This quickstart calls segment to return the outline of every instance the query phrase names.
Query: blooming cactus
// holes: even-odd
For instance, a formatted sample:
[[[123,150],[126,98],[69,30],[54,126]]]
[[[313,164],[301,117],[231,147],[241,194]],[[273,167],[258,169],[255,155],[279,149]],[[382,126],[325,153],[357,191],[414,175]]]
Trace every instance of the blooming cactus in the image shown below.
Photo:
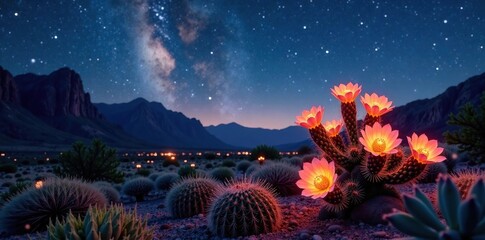
[[[315,198],[313,199],[325,197],[328,193],[334,190],[335,184],[337,178],[337,174],[335,172],[335,167],[334,162],[327,163],[329,162],[324,158],[320,159],[314,158],[311,163],[304,163],[303,170],[300,170],[299,173],[301,179],[296,182],[297,186],[303,190],[301,195]]]

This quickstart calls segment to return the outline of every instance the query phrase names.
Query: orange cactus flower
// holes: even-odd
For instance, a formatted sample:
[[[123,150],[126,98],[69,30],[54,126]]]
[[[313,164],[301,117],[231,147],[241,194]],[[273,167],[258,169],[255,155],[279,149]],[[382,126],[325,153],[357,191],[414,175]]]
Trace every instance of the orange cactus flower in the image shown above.
[[[388,101],[388,98],[384,96],[378,96],[378,95],[374,93],[370,95],[366,93],[363,98],[362,96],[361,98],[361,102],[365,108],[368,114],[374,117],[377,117],[382,115],[390,111],[395,107],[393,105],[391,108],[392,102],[393,101]]]
[[[297,186],[302,189],[303,189],[302,194],[304,196],[310,197],[314,199],[320,198],[324,198],[328,193],[334,190],[336,180],[338,175],[335,172],[335,166],[333,161],[329,163],[323,156],[322,159],[314,158],[311,163],[304,163],[303,170],[299,170],[299,175],[301,179],[296,182]]]
[[[327,132],[329,136],[330,137],[334,137],[338,135],[343,125],[343,121],[341,120],[331,120],[333,121],[328,121],[323,124],[323,126]]]
[[[359,138],[359,140],[366,150],[376,156],[395,153],[397,152],[396,147],[401,143],[402,139],[398,139],[398,131],[396,130],[392,131],[391,126],[388,124],[384,126],[377,122],[371,127],[368,125],[365,126],[365,130],[361,130],[362,137]]]
[[[349,103],[354,101],[356,97],[360,94],[361,90],[362,87],[357,84],[352,84],[354,83],[350,82],[346,85],[342,84],[335,86],[334,87],[331,91],[334,96],[343,103]]]
[[[446,157],[440,155],[444,149],[438,146],[437,140],[428,140],[428,137],[424,134],[419,136],[415,133],[413,133],[412,137],[407,137],[408,143],[412,153],[413,157],[419,162],[424,164],[440,162],[445,161]]]
[[[310,110],[305,110],[303,111],[301,116],[297,116],[296,119],[297,119],[295,123],[299,125],[308,129],[311,129],[316,127],[320,125],[322,118],[323,118],[324,110],[321,106],[317,107],[313,106]]]

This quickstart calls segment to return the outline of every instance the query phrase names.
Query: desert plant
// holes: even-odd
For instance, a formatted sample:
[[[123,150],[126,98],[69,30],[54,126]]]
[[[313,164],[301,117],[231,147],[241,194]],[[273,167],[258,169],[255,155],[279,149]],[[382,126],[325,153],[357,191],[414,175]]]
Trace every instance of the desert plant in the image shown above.
[[[301,190],[295,183],[300,179],[297,168],[288,164],[284,163],[275,163],[266,165],[265,165],[251,175],[253,179],[263,181],[269,184],[275,191],[275,192],[281,196],[288,196],[302,193]]]
[[[178,174],[174,173],[163,173],[165,174],[161,174],[155,181],[155,186],[157,190],[167,190],[171,188],[176,182],[180,180],[180,176]]]
[[[441,222],[430,201],[422,191],[416,188],[414,196],[404,195],[404,202],[407,212],[398,211],[384,216],[395,228],[404,233],[419,239],[485,239],[485,185],[483,179],[478,180],[472,187],[470,192],[464,200],[460,200],[460,194],[455,184],[447,177],[440,177],[437,187],[439,208],[446,222]]]
[[[147,177],[151,174],[151,171],[150,170],[145,168],[140,168],[142,169],[138,169],[136,173],[136,174],[140,176]]]
[[[301,156],[311,154],[314,152],[314,149],[308,146],[304,145],[300,147],[299,147],[297,151],[299,156],[300,154]]]
[[[176,160],[169,159],[165,159],[162,163],[162,164],[163,167],[167,167],[172,165],[178,167],[180,166],[180,163]]]
[[[74,239],[83,240],[87,239],[98,240],[151,240],[154,238],[154,229],[147,227],[147,221],[137,216],[136,207],[134,212],[126,212],[122,205],[114,205],[109,208],[96,208],[90,207],[84,218],[75,215],[70,212],[66,219],[62,222],[57,219],[54,223],[50,221],[48,228],[47,236],[49,240],[61,240]]]
[[[288,159],[288,158],[283,159],[283,162],[287,163],[291,165],[299,168],[300,169],[301,169],[303,165],[303,161],[302,158],[298,157],[292,157]]]
[[[439,174],[446,174],[448,173],[448,169],[445,163],[444,162],[440,162],[438,163],[428,164],[425,170],[416,180],[420,183],[435,183],[437,179]]]
[[[73,143],[72,150],[63,153],[60,157],[60,164],[58,168],[56,168],[54,172],[59,176],[66,176],[79,178],[88,181],[109,181],[118,183],[123,181],[123,173],[118,170],[119,162],[117,159],[115,150],[109,148],[100,140],[96,139],[92,141],[91,147],[87,148],[82,142]]]
[[[218,167],[211,171],[210,176],[211,174],[211,177],[218,181],[223,182],[225,182],[234,178],[235,176],[235,174],[233,170],[227,167]]]
[[[303,168],[299,173],[301,179],[298,183],[299,187],[303,189],[302,195],[323,199],[325,203],[323,207],[334,215],[371,224],[384,223],[382,215],[389,212],[394,208],[403,209],[402,200],[393,185],[402,184],[416,181],[417,177],[425,170],[427,164],[444,161],[445,157],[439,155],[443,152],[436,140],[429,140],[425,133],[418,136],[415,132],[407,138],[411,154],[407,158],[399,146],[402,141],[397,130],[393,130],[390,124],[382,125],[380,117],[393,109],[392,103],[387,97],[374,94],[365,94],[360,100],[367,113],[363,120],[362,125],[357,125],[357,109],[355,101],[363,88],[357,84],[349,83],[338,85],[331,89],[332,93],[340,102],[342,120],[337,120],[322,122],[324,111],[323,107],[313,107],[309,110],[303,111],[301,115],[296,117],[297,124],[308,129],[311,137],[323,154],[321,159],[314,158],[310,164],[305,158]],[[342,176],[333,181],[327,176],[319,173],[324,171],[332,175],[336,173]],[[330,160],[332,165],[328,164],[326,159]]]
[[[32,185],[26,182],[17,182],[14,184],[10,184],[7,192],[1,194],[0,197],[0,207],[4,206],[4,205],[14,197],[27,189]]]
[[[122,188],[122,192],[126,195],[135,197],[137,202],[143,201],[145,196],[151,191],[154,189],[154,182],[149,179],[145,177],[139,177],[128,181],[124,184]]]
[[[195,168],[191,167],[187,165],[179,168],[178,173],[180,177],[185,178],[191,177],[195,177],[197,176],[197,172],[196,172]]]
[[[251,162],[250,162],[246,160],[241,160],[243,161],[239,161],[236,166],[237,171],[239,171],[245,173],[247,169],[251,166]]]
[[[485,163],[485,121],[482,119],[485,119],[485,91],[482,95],[479,106],[475,107],[470,103],[465,104],[456,115],[452,113],[449,117],[448,124],[460,128],[456,131],[452,132],[448,131],[443,134],[448,144],[458,144],[459,152],[468,154],[470,158],[470,162],[473,164],[478,164]]]
[[[204,158],[208,160],[214,160],[218,157],[217,156],[215,153],[211,152],[205,152],[204,154]]]
[[[485,177],[484,172],[477,168],[470,168],[468,169],[464,169],[450,175],[451,176],[451,180],[454,182],[460,193],[461,199],[465,199],[469,192],[473,184],[479,180],[480,179],[485,180]]]
[[[162,175],[161,173],[157,172],[158,173],[153,173],[148,176],[149,179],[153,181],[157,181],[155,180]]]
[[[206,178],[187,178],[174,185],[168,193],[167,195],[165,204],[170,214],[176,218],[187,218],[202,213],[206,213],[219,185],[216,181]]]
[[[78,180],[66,179],[48,179],[43,183],[42,187],[36,188],[29,188],[13,198],[4,207],[0,213],[0,225],[3,231],[9,234],[20,234],[28,232],[40,231],[45,230],[49,222],[58,219],[62,220],[71,212],[76,215],[83,215],[91,205],[104,206],[107,202],[103,194],[93,186]]]
[[[0,167],[0,172],[7,173],[16,173],[17,171],[17,166],[14,164],[7,163],[5,164],[1,164]]]
[[[232,160],[228,159],[224,159],[226,160],[223,160],[221,166],[226,167],[235,167],[236,165],[236,163]]]
[[[246,169],[245,175],[248,176],[252,175],[255,172],[261,168],[261,166],[259,165],[254,165],[254,164],[250,166]]]
[[[251,152],[250,159],[252,160],[256,160],[260,157],[264,157],[266,159],[270,159],[275,160],[280,158],[280,156],[279,151],[275,148],[270,146],[264,145],[259,145],[252,149]]]
[[[276,199],[268,186],[257,182],[253,182],[246,180],[232,182],[227,188],[221,188],[218,192],[215,199],[211,205],[208,216],[208,227],[213,233],[221,237],[235,238],[237,237],[255,235],[272,232],[278,230],[282,222],[282,217],[280,208]]]
[[[207,163],[206,165],[205,163],[205,168],[208,169],[210,169],[214,167],[215,166],[211,163]]]
[[[108,202],[109,203],[114,204],[112,203],[117,203],[121,202],[120,195],[117,189],[116,189],[110,184],[106,182],[97,182],[93,184],[99,191],[103,193],[103,194],[106,198]]]

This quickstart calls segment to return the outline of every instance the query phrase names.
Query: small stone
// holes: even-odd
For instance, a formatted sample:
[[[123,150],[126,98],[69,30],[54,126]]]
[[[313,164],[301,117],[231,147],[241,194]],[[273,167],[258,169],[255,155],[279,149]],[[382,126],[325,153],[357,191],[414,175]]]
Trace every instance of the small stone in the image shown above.
[[[370,235],[376,238],[389,238],[389,236],[386,232],[382,231],[376,231],[378,232],[374,232]]]
[[[338,225],[331,225],[326,229],[331,232],[335,232],[339,231],[339,232],[343,230],[342,226]]]
[[[299,235],[299,239],[302,240],[306,240],[311,238],[309,237],[311,237],[309,233],[305,231],[301,232]]]
[[[160,226],[160,230],[166,230],[171,228],[171,225],[167,224],[163,224]]]
[[[289,222],[289,226],[292,227],[297,227],[298,226],[298,222],[295,220],[290,220]]]
[[[313,235],[312,238],[312,240],[323,240],[321,236],[319,235]]]

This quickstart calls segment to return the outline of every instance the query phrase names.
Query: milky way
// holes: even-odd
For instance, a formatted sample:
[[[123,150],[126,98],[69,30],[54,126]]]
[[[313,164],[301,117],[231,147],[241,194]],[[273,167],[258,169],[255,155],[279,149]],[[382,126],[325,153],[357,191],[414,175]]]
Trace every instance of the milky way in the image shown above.
[[[138,97],[161,102],[168,108],[199,119],[206,125],[236,121],[244,125],[277,128],[293,124],[294,116],[313,105],[322,105],[326,108],[325,120],[339,117],[338,104],[330,94],[329,87],[342,82],[352,81],[363,84],[363,92],[384,94],[397,105],[421,98],[430,98],[469,77],[485,71],[485,2],[480,0],[468,1],[352,1],[298,0],[294,1],[220,0],[119,0],[13,1],[0,1],[0,65],[16,74],[28,72],[46,74],[64,66],[69,66],[81,74],[86,89],[96,102],[126,102]]]

